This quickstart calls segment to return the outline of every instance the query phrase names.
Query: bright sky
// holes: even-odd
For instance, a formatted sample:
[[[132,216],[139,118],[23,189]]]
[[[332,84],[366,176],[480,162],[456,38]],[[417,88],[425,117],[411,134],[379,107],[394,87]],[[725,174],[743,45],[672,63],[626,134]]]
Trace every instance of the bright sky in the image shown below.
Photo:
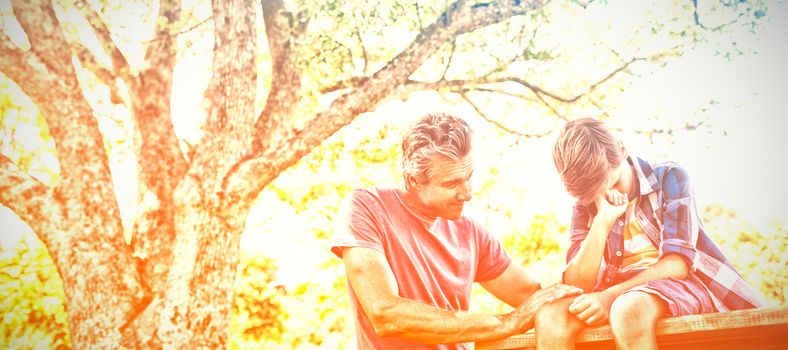
[[[665,115],[674,110],[679,119],[703,106],[700,102],[714,100],[720,103],[710,109],[711,134],[704,131],[677,135],[675,147],[664,150],[666,157],[679,162],[690,170],[700,203],[719,203],[731,208],[763,230],[770,221],[777,219],[788,224],[788,212],[780,202],[788,193],[785,181],[788,177],[788,168],[782,163],[787,159],[783,153],[788,149],[788,138],[784,133],[788,125],[785,83],[788,79],[788,53],[784,41],[788,34],[788,11],[783,3],[769,8],[769,14],[774,16],[763,28],[763,34],[756,39],[747,33],[739,33],[738,47],[751,50],[758,54],[745,54],[728,60],[714,54],[715,46],[705,45],[670,64],[650,79],[643,80],[627,92],[641,110],[665,110]],[[641,143],[635,146],[642,153],[659,157],[662,150],[655,150],[653,146]]]

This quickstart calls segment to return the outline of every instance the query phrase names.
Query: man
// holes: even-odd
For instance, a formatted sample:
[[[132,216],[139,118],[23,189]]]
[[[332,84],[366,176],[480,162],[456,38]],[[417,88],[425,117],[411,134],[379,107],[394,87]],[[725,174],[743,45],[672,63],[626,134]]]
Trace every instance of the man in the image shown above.
[[[554,163],[568,192],[577,199],[572,220],[570,237],[571,245],[567,253],[567,263],[562,282],[580,287],[589,293],[557,301],[539,310],[536,323],[536,333],[539,349],[573,349],[575,336],[586,326],[610,323],[617,349],[656,349],[655,324],[659,318],[757,307],[762,304],[757,294],[747,285],[705,233],[695,206],[695,200],[686,170],[673,163],[653,164],[627,154],[626,149],[599,120],[584,118],[568,122],[556,141],[553,152]]]
[[[524,332],[533,326],[535,312],[541,305],[580,292],[576,287],[557,285],[544,289],[517,264],[513,264],[499,242],[476,222],[462,215],[464,203],[471,199],[470,181],[472,173],[470,128],[462,119],[447,115],[428,115],[416,120],[404,135],[402,144],[404,188],[390,189],[378,188],[355,190],[344,201],[337,230],[331,244],[331,251],[344,260],[352,305],[355,316],[358,349],[471,349],[467,342],[497,339]],[[478,282],[493,295],[517,309],[510,313],[501,315],[467,313],[472,282]]]

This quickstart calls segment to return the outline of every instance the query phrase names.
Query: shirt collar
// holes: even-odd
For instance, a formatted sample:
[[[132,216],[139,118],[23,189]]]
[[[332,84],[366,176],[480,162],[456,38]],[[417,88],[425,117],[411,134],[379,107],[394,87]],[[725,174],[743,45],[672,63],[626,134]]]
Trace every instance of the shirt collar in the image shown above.
[[[656,173],[650,163],[642,159],[635,156],[628,156],[627,161],[634,167],[637,174],[640,190],[640,195],[642,196],[661,189],[661,185],[657,179]]]

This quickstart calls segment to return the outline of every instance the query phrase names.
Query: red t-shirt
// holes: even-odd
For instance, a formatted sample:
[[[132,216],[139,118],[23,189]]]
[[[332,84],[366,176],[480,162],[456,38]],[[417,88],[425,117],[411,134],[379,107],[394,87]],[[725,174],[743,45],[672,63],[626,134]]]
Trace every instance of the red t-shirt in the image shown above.
[[[453,221],[438,217],[428,230],[424,224],[428,219],[418,214],[405,204],[395,190],[373,188],[352,191],[343,203],[334,237],[330,244],[332,252],[342,258],[342,247],[363,247],[377,250],[385,254],[397,283],[400,296],[451,311],[468,310],[472,283],[489,280],[498,276],[509,266],[511,259],[503,249],[500,243],[477,223],[465,217]],[[427,345],[395,337],[379,337],[358,303],[358,299],[348,282],[348,288],[356,322],[358,349],[472,349],[470,343]]]

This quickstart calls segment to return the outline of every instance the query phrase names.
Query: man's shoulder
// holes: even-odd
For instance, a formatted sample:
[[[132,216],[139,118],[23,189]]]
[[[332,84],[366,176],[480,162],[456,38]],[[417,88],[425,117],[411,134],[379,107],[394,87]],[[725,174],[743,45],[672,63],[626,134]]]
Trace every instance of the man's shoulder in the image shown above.
[[[394,188],[372,187],[368,187],[366,188],[357,188],[350,191],[346,196],[346,198],[349,198],[354,201],[384,201],[394,195]]]
[[[354,210],[358,210],[360,208],[367,208],[367,209],[377,213],[390,209],[392,205],[398,201],[397,198],[396,189],[392,188],[374,187],[367,188],[359,188],[351,190],[345,197],[343,201],[345,206],[348,206]]]

